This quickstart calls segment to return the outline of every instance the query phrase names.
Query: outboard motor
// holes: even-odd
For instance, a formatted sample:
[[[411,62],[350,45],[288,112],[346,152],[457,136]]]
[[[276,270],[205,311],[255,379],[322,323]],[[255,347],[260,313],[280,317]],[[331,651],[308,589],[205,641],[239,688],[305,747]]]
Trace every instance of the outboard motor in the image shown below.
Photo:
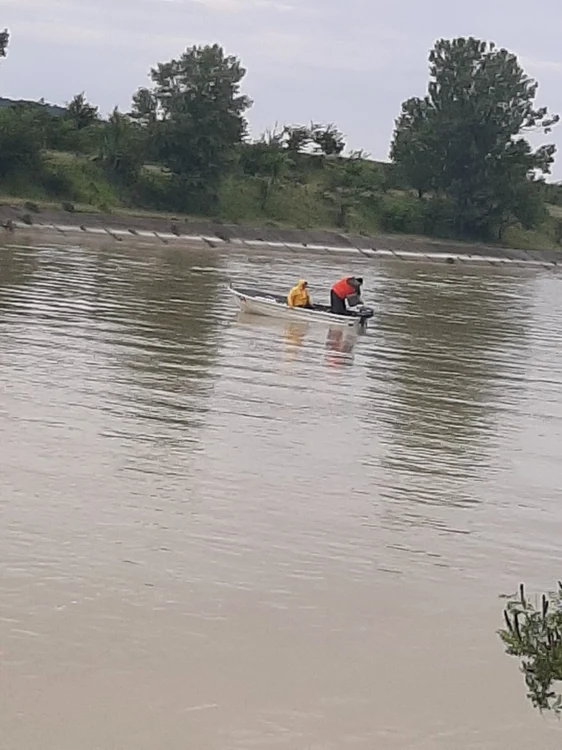
[[[360,318],[360,324],[362,329],[366,329],[368,320],[374,316],[374,311],[371,307],[362,306],[358,308],[357,313]]]

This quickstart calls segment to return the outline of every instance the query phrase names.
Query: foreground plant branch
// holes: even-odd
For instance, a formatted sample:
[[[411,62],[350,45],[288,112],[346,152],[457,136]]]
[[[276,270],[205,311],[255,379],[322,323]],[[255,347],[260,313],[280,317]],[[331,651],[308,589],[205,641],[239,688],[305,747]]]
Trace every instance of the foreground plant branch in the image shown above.
[[[519,593],[511,597],[504,611],[505,628],[499,630],[498,634],[505,645],[507,654],[518,657],[528,690],[527,696],[535,707],[542,711],[551,710],[558,714],[562,713],[562,695],[556,689],[556,683],[562,682],[562,582],[558,581],[558,591],[543,595],[541,601],[534,604],[526,598],[524,584],[520,584]]]

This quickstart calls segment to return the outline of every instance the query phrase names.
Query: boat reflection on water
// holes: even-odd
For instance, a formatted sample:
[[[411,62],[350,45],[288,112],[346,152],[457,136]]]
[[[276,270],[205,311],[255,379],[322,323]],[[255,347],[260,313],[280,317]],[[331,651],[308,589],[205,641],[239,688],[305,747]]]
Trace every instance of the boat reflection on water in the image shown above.
[[[285,327],[284,337],[287,344],[292,347],[299,347],[303,344],[307,331],[308,333],[309,325],[298,322],[288,322]]]
[[[297,358],[303,346],[307,341],[313,344],[313,348],[323,345],[321,343],[324,339],[325,359],[330,366],[339,367],[353,364],[355,346],[360,334],[354,331],[337,327],[329,327],[325,340],[321,327],[311,326],[307,323],[296,321],[286,321],[252,315],[241,311],[237,317],[237,323],[254,328],[266,329],[279,335],[284,345],[283,350],[286,359],[293,360]]]
[[[331,366],[339,367],[353,364],[354,358],[354,351],[358,336],[357,334],[340,328],[329,328],[325,344],[326,352],[326,362]]]
[[[308,323],[297,321],[289,321],[249,314],[243,311],[238,313],[236,320],[237,324],[254,329],[264,329],[275,335],[276,339],[284,344],[284,352],[288,359],[295,359],[298,355],[299,351],[303,344],[310,328]]]
[[[309,331],[309,327],[307,323],[295,322],[286,322],[284,329],[285,355],[286,360],[291,361],[295,360],[299,356],[299,352]]]
[[[282,333],[287,343],[292,343],[299,346],[303,343],[305,336],[310,327],[307,322],[295,321],[290,321],[251,314],[243,311],[239,311],[236,317],[237,324],[256,329],[268,330],[272,332]]]

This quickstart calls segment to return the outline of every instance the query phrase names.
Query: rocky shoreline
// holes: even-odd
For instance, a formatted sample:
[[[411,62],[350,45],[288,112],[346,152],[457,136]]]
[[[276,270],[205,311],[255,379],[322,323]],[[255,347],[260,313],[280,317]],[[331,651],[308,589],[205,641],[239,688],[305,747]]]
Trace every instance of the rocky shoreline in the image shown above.
[[[434,240],[428,238],[381,234],[370,236],[324,230],[304,230],[273,227],[251,227],[207,221],[183,220],[161,217],[130,216],[111,214],[79,213],[51,210],[32,212],[20,206],[0,206],[0,236],[4,242],[14,236],[34,236],[37,232],[56,234],[59,239],[65,238],[74,242],[98,238],[112,241],[153,242],[183,246],[198,246],[227,249],[232,247],[278,251],[282,250],[352,254],[370,258],[394,258],[402,260],[423,260],[427,261],[525,265],[554,268],[562,261],[562,251],[550,250],[521,250],[492,245],[483,245]]]

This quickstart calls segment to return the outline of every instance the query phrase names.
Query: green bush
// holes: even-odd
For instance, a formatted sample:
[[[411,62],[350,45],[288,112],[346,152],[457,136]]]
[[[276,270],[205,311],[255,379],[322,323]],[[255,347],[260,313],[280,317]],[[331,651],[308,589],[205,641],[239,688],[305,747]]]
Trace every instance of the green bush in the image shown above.
[[[45,192],[49,197],[60,198],[69,198],[75,200],[77,196],[74,184],[68,171],[58,165],[46,164],[41,171],[40,182]]]
[[[380,226],[383,231],[414,234],[423,232],[424,214],[424,205],[422,201],[410,195],[405,194],[399,195],[389,193],[381,197],[379,210],[380,212]]]
[[[146,209],[161,211],[184,213],[193,211],[193,207],[197,202],[196,190],[192,190],[176,176],[165,170],[158,167],[144,167],[136,183],[131,189],[131,199],[134,205]]]
[[[241,221],[250,222],[254,220],[259,221],[261,217],[260,206],[260,177],[254,177],[239,178],[231,176],[222,182],[219,191],[219,200],[218,213],[219,217],[227,221]]]
[[[3,181],[16,175],[31,175],[40,168],[41,158],[41,134],[31,110],[22,106],[14,106],[0,110],[0,179]]]
[[[44,159],[40,177],[40,183],[47,196],[75,203],[87,204],[98,207],[102,205],[113,206],[118,205],[122,202],[118,193],[116,186],[111,185],[101,167],[96,163],[86,158],[68,157],[63,159],[47,155]]]
[[[449,200],[440,196],[436,196],[422,200],[423,206],[423,223],[421,231],[426,235],[439,237],[450,238],[454,236],[455,219],[454,208]]]

